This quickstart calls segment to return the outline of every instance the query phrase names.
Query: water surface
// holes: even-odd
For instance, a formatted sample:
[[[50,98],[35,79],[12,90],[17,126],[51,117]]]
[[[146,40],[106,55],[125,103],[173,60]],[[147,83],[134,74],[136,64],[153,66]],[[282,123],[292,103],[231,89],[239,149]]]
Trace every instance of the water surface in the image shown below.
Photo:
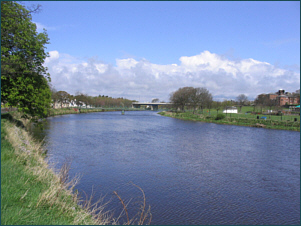
[[[152,224],[196,224],[200,225],[233,224],[300,224],[300,132],[286,131],[186,121],[161,116],[149,111],[127,112],[123,115],[119,112],[105,112],[85,114],[67,115],[49,118],[44,133],[46,138],[49,160],[56,163],[57,169],[68,159],[72,159],[70,176],[80,173],[82,177],[77,189],[89,194],[93,191],[96,198],[105,194],[105,200],[111,200],[107,208],[113,210],[118,214],[121,210],[121,204],[113,194],[115,190],[125,200],[132,199],[129,207],[131,216],[136,213],[142,194],[131,182],[141,187],[144,191],[153,216]]]

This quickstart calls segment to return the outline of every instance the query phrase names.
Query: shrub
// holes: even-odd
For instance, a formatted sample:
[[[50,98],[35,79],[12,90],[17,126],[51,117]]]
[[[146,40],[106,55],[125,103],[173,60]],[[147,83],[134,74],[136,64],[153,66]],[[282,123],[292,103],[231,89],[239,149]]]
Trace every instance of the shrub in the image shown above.
[[[218,114],[215,119],[216,120],[220,120],[225,118],[225,115],[223,114]]]

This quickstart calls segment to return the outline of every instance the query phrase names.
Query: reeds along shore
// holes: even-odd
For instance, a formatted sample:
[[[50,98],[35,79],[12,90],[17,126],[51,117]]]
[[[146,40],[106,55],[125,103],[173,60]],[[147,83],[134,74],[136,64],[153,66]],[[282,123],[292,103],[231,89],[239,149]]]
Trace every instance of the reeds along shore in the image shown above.
[[[101,199],[96,203],[91,203],[92,197],[87,197],[81,198],[74,188],[80,178],[78,177],[69,180],[68,173],[70,166],[68,163],[64,164],[59,173],[54,172],[45,159],[45,154],[41,142],[36,142],[24,128],[31,122],[20,117],[16,118],[19,113],[15,113],[13,118],[11,114],[2,115],[1,122],[1,225],[7,224],[16,225],[24,224],[29,225],[76,225],[81,224],[88,225],[119,224],[119,218],[113,218],[111,211],[105,211],[105,204],[101,203]],[[150,210],[146,211],[145,200],[143,206],[142,204],[138,215],[128,220],[123,224],[142,224],[147,222],[146,219],[151,219]]]

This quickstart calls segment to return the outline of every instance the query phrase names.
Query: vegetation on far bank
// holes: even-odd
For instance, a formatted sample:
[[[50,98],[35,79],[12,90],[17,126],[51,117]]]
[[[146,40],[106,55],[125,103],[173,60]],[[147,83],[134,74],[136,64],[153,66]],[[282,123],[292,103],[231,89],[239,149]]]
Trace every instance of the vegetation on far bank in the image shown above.
[[[180,112],[172,111],[167,111],[159,112],[160,115],[165,116],[186,120],[205,122],[212,123],[244,126],[264,128],[272,129],[276,129],[296,131],[300,131],[300,115],[280,115],[282,116],[274,115],[269,115],[257,113],[256,114],[248,113],[246,112],[252,107],[243,107],[242,110],[243,113],[233,114],[228,113],[228,114],[219,113],[213,110],[209,111],[208,109],[204,109],[202,114],[201,112],[194,113],[191,111]]]
[[[88,113],[95,112],[99,112],[116,111],[123,111],[121,110],[130,111],[145,110],[143,109],[123,108],[114,107],[110,108],[74,108],[69,107],[65,108],[60,108],[54,109],[52,108],[48,110],[48,114],[47,116],[49,117],[57,115],[72,114]]]

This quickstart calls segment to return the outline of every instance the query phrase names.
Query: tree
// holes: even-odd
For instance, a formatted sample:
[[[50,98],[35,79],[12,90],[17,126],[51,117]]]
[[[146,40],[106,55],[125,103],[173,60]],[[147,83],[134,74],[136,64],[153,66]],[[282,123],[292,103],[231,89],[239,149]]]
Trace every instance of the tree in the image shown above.
[[[192,89],[190,94],[189,101],[189,102],[193,108],[193,114],[194,114],[197,107],[201,107],[202,112],[204,107],[208,107],[211,104],[212,100],[212,96],[207,89],[202,87],[203,88],[193,88],[193,91]]]
[[[241,114],[241,110],[242,106],[246,105],[248,100],[248,97],[244,94],[240,94],[236,99],[240,108],[240,112]]]
[[[228,110],[228,109],[231,105],[232,107],[232,101],[230,100],[226,100],[226,99],[222,101],[221,104],[222,107],[224,107],[222,108],[226,110],[226,117],[228,113],[227,114]]]
[[[76,104],[80,106],[83,106],[84,103],[87,109],[88,105],[92,103],[92,97],[90,97],[86,94],[85,94],[78,92],[77,92],[75,97],[76,101]]]
[[[215,110],[216,108],[217,114],[218,116],[218,111],[219,111],[222,105],[223,104],[219,101],[214,101],[212,105],[214,106],[212,106]]]
[[[173,104],[174,107],[179,108],[183,111],[184,111],[184,107],[187,105],[193,108],[193,114],[194,114],[197,107],[201,107],[202,110],[205,107],[211,106],[212,100],[212,96],[206,88],[205,88],[184,87],[177,90],[177,91],[170,94],[170,100]]]
[[[262,114],[263,111],[263,107],[268,105],[268,103],[270,99],[268,95],[262,94],[260,95],[258,95],[254,102],[256,106],[260,107],[261,111]]]
[[[23,112],[25,116],[30,115],[34,117],[45,117],[47,114],[47,110],[50,106],[51,100],[51,92],[49,86],[50,76],[47,72],[47,68],[43,66],[47,54],[45,51],[45,45],[48,44],[48,37],[46,31],[39,33],[36,32],[36,26],[31,20],[31,16],[30,11],[26,10],[23,6],[13,1],[1,1],[1,101],[9,105],[18,107],[18,110]]]
[[[159,99],[158,98],[154,98],[153,100],[152,98],[152,103],[159,103]]]
[[[57,91],[54,87],[50,86],[51,94],[52,103],[52,107],[55,108],[55,105],[58,101]]]
[[[182,87],[184,88],[180,88],[176,91],[170,94],[170,100],[173,104],[173,107],[177,109],[180,108],[181,111],[184,111],[184,107],[190,102],[191,93],[193,93],[194,89],[193,87]]]
[[[211,105],[211,104],[213,100],[212,94],[205,88],[196,88],[197,92],[200,97],[199,98],[199,105],[201,108],[201,109],[203,113],[203,108],[206,107],[212,106]]]
[[[269,107],[269,112],[270,110],[269,114],[269,118],[271,118],[272,107],[275,107],[277,104],[277,100],[275,99],[266,98],[264,105]]]
[[[62,108],[64,103],[65,104],[69,102],[70,98],[70,94],[65,91],[58,91],[56,94],[57,101],[60,102],[61,106]]]

